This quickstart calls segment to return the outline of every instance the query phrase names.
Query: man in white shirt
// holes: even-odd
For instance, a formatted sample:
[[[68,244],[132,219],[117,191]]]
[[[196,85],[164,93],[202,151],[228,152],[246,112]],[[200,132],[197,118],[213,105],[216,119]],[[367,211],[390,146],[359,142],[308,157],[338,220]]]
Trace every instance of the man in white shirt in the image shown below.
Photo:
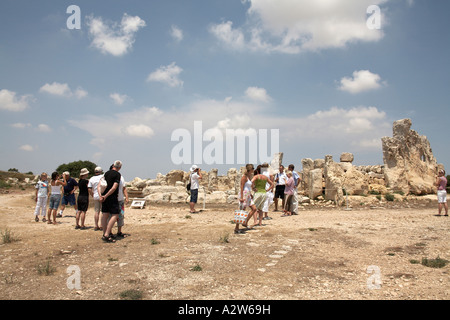
[[[285,173],[284,170],[284,166],[280,165],[279,169],[279,173],[276,174],[275,179],[276,184],[275,197],[275,211],[278,211],[278,199],[282,198],[282,208],[286,207],[285,206],[285,198],[284,194],[285,188],[285,184],[288,178]]]
[[[190,212],[193,213],[198,213],[198,211],[195,211],[195,204],[197,203],[198,197],[198,190],[200,182],[198,181],[202,179],[202,176],[200,168],[195,165],[193,165],[190,170],[191,174],[190,175],[190,184],[191,182],[190,191],[191,195],[190,202]]]
[[[94,218],[95,226],[94,230],[101,230],[101,227],[99,225],[99,220],[102,203],[100,202],[100,198],[99,196],[97,187],[100,180],[103,176],[103,171],[101,167],[96,167],[95,170],[95,175],[89,179],[88,188],[90,194],[93,198],[94,202]]]

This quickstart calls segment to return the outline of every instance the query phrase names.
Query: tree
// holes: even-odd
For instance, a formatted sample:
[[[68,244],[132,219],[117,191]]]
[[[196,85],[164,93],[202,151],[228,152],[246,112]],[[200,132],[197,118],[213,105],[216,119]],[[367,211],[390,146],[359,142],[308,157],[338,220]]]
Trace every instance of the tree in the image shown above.
[[[67,164],[63,164],[59,166],[56,170],[57,172],[61,174],[66,171],[70,172],[70,176],[78,179],[81,169],[85,168],[88,169],[89,173],[89,178],[94,175],[94,171],[97,166],[96,164],[90,161],[86,161],[78,160],[80,161],[71,162]]]

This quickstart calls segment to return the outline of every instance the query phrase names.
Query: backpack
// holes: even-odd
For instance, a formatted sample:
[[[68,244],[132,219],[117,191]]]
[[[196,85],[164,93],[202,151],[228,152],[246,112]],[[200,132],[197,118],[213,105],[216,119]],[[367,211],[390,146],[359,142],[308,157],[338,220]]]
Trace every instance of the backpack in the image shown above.
[[[103,175],[99,181],[100,191],[102,195],[103,193],[106,189],[107,188],[107,184],[106,180]]]

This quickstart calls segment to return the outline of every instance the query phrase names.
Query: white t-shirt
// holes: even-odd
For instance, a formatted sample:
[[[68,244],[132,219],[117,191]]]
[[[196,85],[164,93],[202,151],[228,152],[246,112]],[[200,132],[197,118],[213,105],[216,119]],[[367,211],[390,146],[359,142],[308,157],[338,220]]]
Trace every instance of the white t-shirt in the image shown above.
[[[125,183],[124,177],[122,175],[120,181],[118,188],[119,188],[118,195],[118,201],[124,201],[124,194],[123,190]]]
[[[196,173],[192,173],[191,176],[191,185],[190,189],[193,190],[195,190],[199,188],[199,175]]]
[[[282,173],[278,173],[275,178],[275,181],[278,177],[278,181],[277,185],[285,185],[287,180],[288,180],[288,178],[285,172],[283,171]]]
[[[88,188],[92,188],[93,194],[93,198],[94,200],[98,200],[100,199],[99,197],[97,188],[99,181],[103,175],[98,175],[91,177],[88,184]]]

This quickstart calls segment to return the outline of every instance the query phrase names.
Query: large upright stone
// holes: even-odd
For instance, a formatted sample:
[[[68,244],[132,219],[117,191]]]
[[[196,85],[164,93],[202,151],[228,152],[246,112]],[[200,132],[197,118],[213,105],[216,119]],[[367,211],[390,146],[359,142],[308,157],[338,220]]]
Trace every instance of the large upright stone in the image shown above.
[[[410,129],[412,124],[411,119],[403,119],[394,122],[393,127],[393,137],[383,137],[382,140],[385,179],[388,187],[396,191],[400,191],[417,195],[434,193],[437,189],[434,185],[437,167],[436,159],[434,158],[430,144],[426,136],[421,136],[415,131]]]

